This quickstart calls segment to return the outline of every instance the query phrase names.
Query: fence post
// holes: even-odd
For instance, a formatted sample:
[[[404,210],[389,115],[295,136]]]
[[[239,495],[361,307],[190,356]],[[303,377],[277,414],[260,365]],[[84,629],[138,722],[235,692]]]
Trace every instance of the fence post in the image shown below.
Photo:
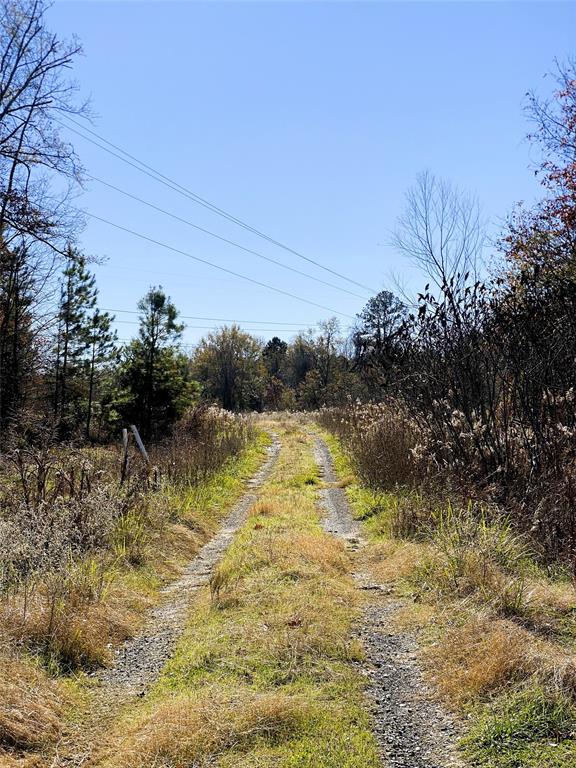
[[[128,431],[125,427],[122,430],[123,458],[122,456],[121,474],[120,485],[124,484],[127,474],[129,461],[128,442]]]
[[[148,466],[150,462],[147,452],[139,434],[137,427],[134,425],[130,425],[130,428],[133,434],[139,450],[145,461]]]

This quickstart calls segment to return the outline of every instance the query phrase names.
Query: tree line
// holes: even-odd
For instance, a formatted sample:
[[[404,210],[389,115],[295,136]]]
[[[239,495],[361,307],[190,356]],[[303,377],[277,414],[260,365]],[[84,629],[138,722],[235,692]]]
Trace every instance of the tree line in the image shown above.
[[[275,336],[266,342],[233,325],[216,330],[200,340],[191,356],[183,353],[180,343],[185,326],[178,319],[180,313],[160,285],[151,287],[138,304],[139,326],[136,338],[120,345],[114,327],[114,316],[99,308],[99,294],[95,277],[85,256],[69,245],[63,258],[55,314],[40,336],[35,331],[39,318],[32,312],[21,314],[11,332],[1,333],[3,360],[1,385],[2,419],[0,423],[4,440],[37,439],[104,441],[117,434],[123,425],[134,422],[146,438],[161,439],[191,405],[201,402],[217,404],[230,411],[305,409],[311,410],[377,394],[369,373],[357,365],[368,338],[373,340],[380,352],[391,327],[391,313],[400,313],[401,303],[385,291],[369,301],[351,337],[342,335],[337,319],[325,321],[287,342]]]
[[[140,324],[137,339],[120,346],[114,328],[114,317],[99,308],[98,291],[90,262],[77,246],[84,219],[72,202],[82,187],[84,171],[73,146],[62,137],[61,128],[67,117],[90,116],[90,106],[80,99],[78,87],[68,74],[82,47],[75,41],[65,42],[47,29],[45,0],[6,0],[0,7],[0,434],[4,448],[17,440],[105,440],[127,421],[136,422],[146,437],[161,437],[190,404],[200,399],[217,402],[231,410],[298,407],[312,408],[342,397],[356,386],[336,321],[324,322],[317,333],[302,334],[289,344],[276,338],[265,344],[233,326],[208,335],[201,341],[191,360],[182,353],[179,343],[183,329],[176,309],[161,287],[152,287],[139,304]]]

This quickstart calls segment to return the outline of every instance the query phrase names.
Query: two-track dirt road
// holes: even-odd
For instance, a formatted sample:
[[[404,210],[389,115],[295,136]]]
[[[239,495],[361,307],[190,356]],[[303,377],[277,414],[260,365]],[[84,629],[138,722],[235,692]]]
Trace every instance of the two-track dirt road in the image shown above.
[[[339,487],[328,447],[320,437],[311,433],[309,428],[294,422],[290,429],[299,431],[302,440],[312,441],[321,480],[318,488],[317,501],[325,532],[345,541],[351,560],[356,589],[363,594],[362,619],[353,632],[364,648],[365,660],[353,662],[366,679],[365,702],[384,766],[403,768],[445,768],[462,765],[455,746],[458,734],[455,724],[434,699],[431,691],[423,681],[416,654],[416,639],[408,633],[391,629],[390,618],[401,604],[384,585],[374,584],[355,562],[356,553],[364,546],[360,524],[354,520],[345,492]],[[258,489],[270,474],[281,448],[283,430],[278,430],[264,465],[250,482],[247,491],[228,516],[218,534],[208,542],[183,572],[179,579],[166,587],[160,604],[150,611],[142,631],[116,652],[113,665],[97,674],[88,712],[69,725],[49,765],[53,768],[98,766],[106,748],[107,740],[117,718],[134,701],[141,701],[172,655],[176,643],[194,606],[194,599],[199,589],[207,585],[214,570],[245,521],[250,509],[256,502]],[[322,761],[317,768],[340,768]],[[209,765],[219,765],[217,759]]]

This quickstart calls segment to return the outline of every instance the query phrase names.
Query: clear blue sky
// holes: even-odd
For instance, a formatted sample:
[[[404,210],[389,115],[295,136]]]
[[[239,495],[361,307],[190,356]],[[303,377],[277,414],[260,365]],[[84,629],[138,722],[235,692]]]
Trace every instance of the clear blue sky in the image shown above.
[[[97,117],[92,129],[191,190],[302,253],[376,289],[391,287],[391,273],[401,273],[409,286],[419,287],[421,281],[387,244],[405,194],[418,172],[428,169],[476,192],[495,227],[519,200],[532,201],[540,191],[528,167],[536,158],[524,138],[528,128],[523,109],[528,88],[547,93],[553,84],[543,77],[555,60],[576,53],[576,3],[256,2],[76,2],[57,2],[48,15],[52,28],[64,37],[76,32],[86,49],[74,72]],[[184,315],[255,320],[248,328],[263,328],[262,321],[283,322],[287,330],[328,317],[331,313],[242,281],[92,220],[81,237],[84,252],[109,258],[97,271],[103,307],[132,310],[151,284],[162,284]],[[178,248],[351,316],[362,308],[364,300],[312,282],[213,239],[92,181],[78,203],[86,210]],[[80,138],[72,137],[88,172],[193,222],[318,277],[356,290],[292,255],[269,244],[161,186]],[[118,335],[127,339],[137,326],[121,322]],[[184,340],[195,342],[204,331],[189,327]],[[189,325],[215,325],[190,319]],[[119,312],[118,319],[135,320]]]

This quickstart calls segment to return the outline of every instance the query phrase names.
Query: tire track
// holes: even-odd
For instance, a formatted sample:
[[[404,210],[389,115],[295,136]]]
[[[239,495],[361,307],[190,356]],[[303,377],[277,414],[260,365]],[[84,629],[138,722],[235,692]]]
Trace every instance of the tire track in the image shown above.
[[[64,735],[50,764],[51,768],[75,768],[91,765],[103,731],[114,719],[121,708],[135,698],[144,696],[149,687],[154,683],[172,654],[176,643],[184,629],[192,600],[200,588],[208,584],[212,573],[246,519],[249,510],[257,498],[255,491],[269,476],[279,453],[281,443],[274,433],[266,461],[248,484],[250,490],[242,496],[224,520],[218,533],[205,544],[183,571],[181,576],[161,590],[162,601],[148,612],[144,625],[138,634],[128,640],[115,652],[112,664],[92,675],[97,687],[88,718],[70,727]]]
[[[456,723],[433,697],[432,691],[424,681],[417,660],[418,645],[415,636],[407,632],[391,631],[391,619],[403,604],[388,595],[389,587],[372,583],[366,573],[358,572],[353,574],[359,589],[368,590],[371,597],[363,613],[362,623],[357,634],[364,646],[366,658],[362,671],[368,679],[367,691],[375,736],[379,745],[384,765],[396,768],[456,768],[464,764],[457,751],[456,743],[460,734]],[[365,545],[361,535],[359,522],[354,520],[345,491],[334,485],[338,480],[328,446],[321,438],[316,438],[315,457],[325,483],[333,484],[321,489],[321,505],[325,513],[324,526],[326,531],[344,539],[349,549],[354,550]]]

